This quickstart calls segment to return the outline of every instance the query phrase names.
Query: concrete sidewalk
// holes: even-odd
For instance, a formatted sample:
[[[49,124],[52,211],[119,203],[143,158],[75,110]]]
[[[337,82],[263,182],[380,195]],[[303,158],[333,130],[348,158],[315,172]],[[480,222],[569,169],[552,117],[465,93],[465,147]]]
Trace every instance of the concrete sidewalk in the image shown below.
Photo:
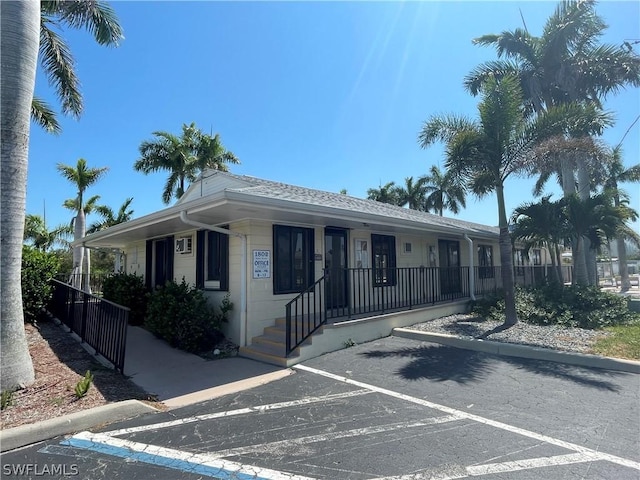
[[[291,369],[278,367],[239,357],[208,360],[172,347],[142,328],[129,326],[127,334],[124,374],[151,395],[155,395],[168,408],[176,408],[244,390],[273,381],[293,373]],[[0,452],[8,451],[55,437],[89,429],[101,424],[111,423],[158,411],[145,403],[134,399],[106,405],[36,423],[0,430]]]
[[[242,390],[274,380],[290,374],[291,370],[240,357],[233,357],[216,360],[208,360],[172,347],[141,327],[130,327],[128,329],[124,372],[132,381],[157,398],[170,408],[186,405],[218,396]]]

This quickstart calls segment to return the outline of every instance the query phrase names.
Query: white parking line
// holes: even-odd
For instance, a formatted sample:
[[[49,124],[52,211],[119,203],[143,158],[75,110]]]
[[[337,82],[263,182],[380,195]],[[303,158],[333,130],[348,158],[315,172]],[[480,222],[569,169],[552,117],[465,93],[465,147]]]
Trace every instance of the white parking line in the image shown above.
[[[310,397],[291,401],[268,404],[252,407],[195,416],[181,419],[158,423],[103,432],[104,435],[117,436],[138,432],[162,429],[186,424],[201,421],[254,413],[260,413],[268,411],[306,405],[314,403],[329,401],[363,395],[373,393],[370,389],[359,390],[316,397]]]
[[[272,442],[244,446],[215,452],[212,455],[219,458],[234,456],[244,455],[257,452],[268,452],[277,451],[281,452],[283,447],[291,447],[297,450],[302,446],[313,443],[331,441],[338,439],[369,435],[407,429],[447,423],[459,420],[459,417],[451,415],[437,417],[415,422],[406,422],[354,429],[343,431],[327,433]]]
[[[434,480],[458,480],[476,476],[489,475],[503,473],[508,473],[522,470],[589,462],[600,460],[591,455],[587,455],[582,453],[575,453],[571,454],[548,457],[534,458],[515,461],[470,466],[466,467],[458,466],[453,466],[435,471],[433,469],[416,472],[410,474],[391,477],[382,477],[372,480],[423,480],[427,479]]]
[[[471,420],[500,429],[580,453],[590,457],[594,460],[605,460],[626,467],[640,471],[640,462],[635,461],[617,456],[596,451],[592,449],[535,432],[510,425],[432,402],[351,379],[300,364],[291,367],[296,369],[319,375],[362,388],[431,408],[457,417]]]

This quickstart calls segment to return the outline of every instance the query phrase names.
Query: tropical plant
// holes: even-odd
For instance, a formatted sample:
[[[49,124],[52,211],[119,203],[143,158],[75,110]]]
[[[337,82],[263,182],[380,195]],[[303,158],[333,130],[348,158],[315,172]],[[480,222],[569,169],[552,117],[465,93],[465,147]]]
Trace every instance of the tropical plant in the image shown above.
[[[0,236],[2,240],[0,280],[0,294],[3,298],[0,308],[0,348],[2,352],[0,370],[0,390],[12,389],[32,383],[35,377],[26,341],[20,284],[20,273],[25,214],[26,188],[31,112],[35,111],[32,119],[52,131],[60,128],[50,122],[53,117],[52,110],[43,108],[44,102],[34,98],[34,91],[39,45],[45,73],[50,72],[64,111],[80,115],[82,102],[73,101],[81,97],[65,94],[74,83],[69,80],[74,71],[73,62],[69,60],[69,50],[49,26],[54,22],[73,28],[87,28],[100,44],[115,43],[122,35],[113,14],[108,22],[103,22],[99,11],[107,9],[105,2],[76,2],[50,1],[35,2],[23,0],[12,2],[0,2],[0,55],[2,59],[0,99],[0,129],[2,133],[1,152]],[[56,70],[55,65],[66,66]]]
[[[608,164],[606,179],[604,183],[604,188],[611,192],[614,204],[617,207],[621,205],[627,197],[626,193],[620,188],[620,183],[636,183],[640,182],[640,163],[629,167],[625,167],[622,161],[622,150],[620,145],[610,150],[610,156],[611,160]],[[619,269],[621,280],[621,291],[626,293],[631,287],[627,262],[627,250],[625,241],[630,237],[622,232],[616,239]]]
[[[23,303],[23,308],[25,320],[33,323],[38,319],[41,314],[43,309],[48,305],[53,293],[53,287],[51,279],[55,278],[59,271],[59,262],[58,258],[54,253],[46,252],[25,245],[23,248],[22,263],[22,274],[21,283]]]
[[[513,228],[511,233],[513,242],[521,244],[525,255],[533,248],[546,248],[550,253],[554,282],[562,286],[561,257],[561,247],[570,234],[562,210],[562,202],[556,202],[550,201],[550,195],[542,198],[540,202],[530,202],[524,203],[517,207],[512,214],[511,221]]]
[[[443,174],[437,166],[433,165],[430,170],[430,173],[422,178],[425,192],[425,210],[437,212],[441,217],[445,208],[455,214],[459,213],[460,207],[465,208],[466,204],[465,195],[466,193],[464,185],[460,183],[459,178],[454,172],[448,171]]]
[[[155,139],[142,142],[139,148],[140,158],[134,163],[134,169],[147,174],[165,169],[169,174],[162,195],[163,202],[168,205],[173,197],[179,199],[184,193],[188,183],[195,182],[197,175],[208,169],[228,171],[227,163],[237,164],[239,161],[234,154],[224,148],[217,133],[215,136],[205,134],[196,127],[195,122],[188,125],[182,124],[182,134],[178,136],[165,131],[157,131],[153,132]]]
[[[134,198],[130,197],[125,200],[116,213],[109,206],[103,205],[96,205],[95,210],[102,218],[102,220],[98,222],[94,222],[87,230],[87,235],[98,231],[103,230],[112,226],[129,221],[133,216],[134,210],[129,208]]]
[[[21,265],[25,216],[27,168],[30,125],[30,108],[33,96],[38,54],[39,6],[36,1],[0,2],[0,55],[2,59],[0,99],[1,162],[0,177],[0,234],[2,246],[0,250],[0,295],[2,299],[0,303],[0,351],[0,391],[10,391],[33,382],[35,378],[33,366],[29,353],[24,327],[21,290]]]
[[[80,158],[75,167],[58,163],[57,168],[61,175],[77,187],[77,195],[75,199],[68,200],[64,202],[65,208],[73,208],[77,213],[73,222],[74,228],[74,243],[85,237],[86,232],[86,215],[88,209],[93,209],[99,197],[95,196],[91,197],[85,205],[84,200],[84,193],[88,187],[94,184],[108,172],[108,167],[92,168],[88,167],[85,159]],[[74,278],[81,279],[82,277],[84,261],[84,246],[75,244],[73,248],[74,258]],[[88,286],[89,278],[89,267],[87,270],[86,281]],[[80,284],[75,285],[80,288]]]
[[[397,204],[400,206],[407,206],[409,209],[423,211],[425,210],[425,197],[424,178],[419,178],[415,183],[413,177],[405,177],[405,185],[398,187],[396,191],[397,199]]]
[[[65,246],[68,244],[67,237],[73,233],[72,228],[68,225],[61,225],[50,231],[47,227],[44,218],[39,215],[33,214],[26,214],[25,221],[24,240],[29,243],[35,248],[42,251],[50,251],[55,245]]]
[[[117,46],[124,37],[115,12],[107,2],[98,0],[80,1],[45,0],[40,2],[40,26],[39,53],[40,63],[49,83],[55,90],[64,114],[79,118],[83,109],[83,101],[80,89],[80,83],[75,71],[75,62],[69,47],[57,31],[60,28],[85,29],[92,35],[98,44],[106,46]],[[49,132],[60,133],[61,129],[53,109],[40,98],[34,96],[31,107],[31,119]]]
[[[533,36],[525,28],[482,36],[474,40],[476,44],[494,46],[500,60],[487,62],[474,69],[465,79],[465,86],[475,95],[488,80],[509,75],[518,75],[523,93],[527,111],[540,113],[560,105],[577,102],[600,108],[605,97],[628,85],[640,87],[640,58],[628,45],[618,46],[599,43],[600,38],[607,27],[603,19],[596,14],[594,0],[572,0],[560,2],[555,11],[548,19],[540,37]],[[576,165],[568,155],[560,158],[561,172],[558,176],[565,196],[571,196],[576,190],[576,183],[585,200],[592,188],[585,158],[580,156]],[[582,262],[586,259],[576,259],[573,249],[574,262]],[[591,273],[595,282],[595,268]]]
[[[509,176],[527,171],[529,153],[535,144],[565,124],[565,112],[558,112],[558,117],[552,114],[526,120],[522,106],[522,94],[516,77],[505,77],[500,80],[489,80],[484,87],[482,99],[478,107],[479,119],[473,120],[458,116],[433,116],[425,123],[419,135],[419,143],[424,149],[438,140],[445,143],[445,165],[448,171],[456,172],[460,183],[480,198],[495,191],[497,201],[502,282],[505,293],[505,322],[501,328],[507,328],[517,323],[514,299],[514,280],[512,248],[505,205],[504,190],[505,183]]]
[[[367,199],[394,205],[398,205],[398,188],[393,181],[385,184],[377,189],[375,188],[371,188],[367,190]]]
[[[597,249],[609,240],[618,236],[626,221],[637,217],[636,212],[624,205],[615,206],[609,192],[605,192],[582,200],[577,194],[563,198],[563,213],[574,237],[573,249],[578,250],[578,262],[574,264],[574,275],[576,284],[585,285],[589,284],[586,262],[581,260],[587,257],[579,255],[581,250],[587,248]],[[590,241],[590,248],[585,245],[585,238]]]

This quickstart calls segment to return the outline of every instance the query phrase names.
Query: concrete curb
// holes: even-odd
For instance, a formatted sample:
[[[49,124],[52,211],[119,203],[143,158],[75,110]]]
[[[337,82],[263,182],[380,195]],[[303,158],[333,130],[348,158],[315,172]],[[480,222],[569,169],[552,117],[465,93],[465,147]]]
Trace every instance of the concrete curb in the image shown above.
[[[103,423],[110,423],[152,412],[158,412],[158,410],[138,400],[128,400],[105,405],[36,423],[16,427],[0,431],[0,451],[3,452],[22,447],[58,436],[65,435],[92,428]]]
[[[285,369],[226,384],[168,399],[161,402],[170,409],[177,408],[220,397],[226,395],[240,392],[246,390],[278,380],[294,373],[292,369]]]
[[[621,371],[631,373],[640,373],[640,362],[622,359],[611,358],[588,354],[565,352],[539,347],[535,347],[485,340],[462,338],[452,335],[426,332],[402,328],[394,328],[391,335],[403,338],[437,343],[454,347],[483,352],[492,354],[525,358],[555,362],[587,367]]]

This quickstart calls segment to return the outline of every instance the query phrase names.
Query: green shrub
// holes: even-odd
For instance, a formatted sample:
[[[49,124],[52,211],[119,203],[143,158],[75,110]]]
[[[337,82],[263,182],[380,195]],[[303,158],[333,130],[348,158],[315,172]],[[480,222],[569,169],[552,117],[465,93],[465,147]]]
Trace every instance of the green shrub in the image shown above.
[[[33,323],[39,318],[42,313],[44,308],[48,305],[52,297],[53,287],[51,279],[55,277],[58,272],[59,265],[58,258],[53,254],[41,251],[29,246],[23,246],[22,257],[22,273],[21,282],[23,302],[23,308],[25,320]]]
[[[13,404],[13,391],[9,390],[6,390],[1,392],[0,397],[0,410],[4,410]]]
[[[134,274],[121,273],[117,273],[104,279],[103,286],[103,294],[104,298],[120,305],[130,308],[129,325],[142,325],[145,317],[149,293],[142,276],[138,276]]]
[[[201,353],[212,348],[224,338],[220,330],[222,314],[216,314],[215,310],[209,305],[202,291],[191,287],[183,279],[181,283],[169,282],[152,293],[149,300],[145,322],[145,327],[150,331],[167,342],[174,347],[194,353]]]
[[[548,285],[543,287],[533,288],[525,288],[517,287],[515,297],[516,309],[519,320],[528,323],[542,325],[557,325],[590,329],[597,329],[609,326],[631,324],[640,321],[640,315],[630,312],[626,299],[618,295],[603,291],[596,287],[575,285],[562,287]],[[505,308],[504,294],[478,299],[472,306],[472,313],[490,320],[503,321]]]
[[[94,375],[88,370],[87,370],[84,377],[77,383],[74,389],[74,393],[77,399],[79,399],[85,396],[91,386],[94,379]]]

